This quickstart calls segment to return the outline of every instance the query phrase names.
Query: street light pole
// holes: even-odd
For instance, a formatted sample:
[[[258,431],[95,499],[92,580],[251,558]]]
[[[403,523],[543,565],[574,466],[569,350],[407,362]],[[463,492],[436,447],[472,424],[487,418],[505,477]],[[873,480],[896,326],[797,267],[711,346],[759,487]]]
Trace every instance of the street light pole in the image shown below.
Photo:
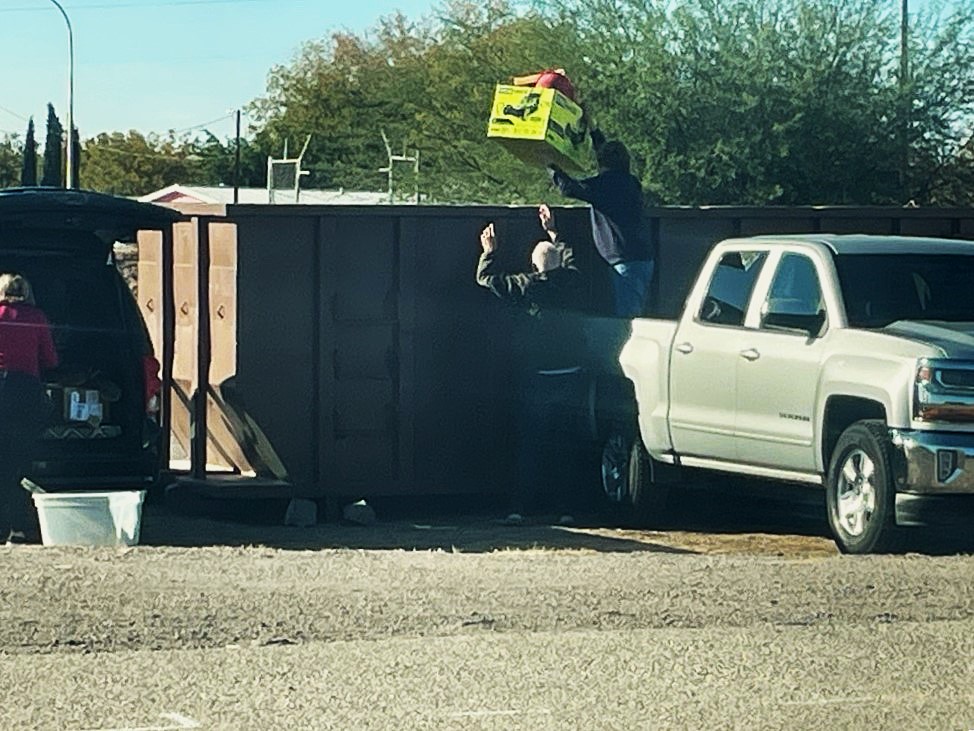
[[[63,17],[67,26],[69,41],[69,89],[67,118],[66,171],[66,187],[70,189],[74,188],[74,134],[73,111],[74,63],[73,32],[69,17],[58,0],[50,0],[58,9]]]

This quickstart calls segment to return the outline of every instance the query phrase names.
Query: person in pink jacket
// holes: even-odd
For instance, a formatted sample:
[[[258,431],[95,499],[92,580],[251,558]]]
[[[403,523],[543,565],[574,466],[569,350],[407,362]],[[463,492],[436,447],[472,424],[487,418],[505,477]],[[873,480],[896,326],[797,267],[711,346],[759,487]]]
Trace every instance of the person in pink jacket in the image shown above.
[[[58,359],[47,317],[35,304],[30,283],[20,274],[0,274],[0,540],[9,543],[36,542],[36,530],[29,526],[28,494],[21,488],[20,482],[29,468],[33,451],[46,416],[46,399],[40,373],[57,366]]]

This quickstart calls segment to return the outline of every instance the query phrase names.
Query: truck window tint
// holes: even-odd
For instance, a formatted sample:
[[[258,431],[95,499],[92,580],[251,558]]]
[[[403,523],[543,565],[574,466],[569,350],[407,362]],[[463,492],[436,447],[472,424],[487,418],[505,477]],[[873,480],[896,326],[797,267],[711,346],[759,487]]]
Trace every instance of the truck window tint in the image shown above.
[[[823,309],[821,288],[814,264],[807,256],[793,253],[786,253],[782,257],[776,272],[765,306],[765,312],[771,314],[806,315],[816,315]]]
[[[899,320],[935,320],[957,322],[974,321],[974,298],[970,297],[971,283],[974,279],[974,256],[967,255],[885,254],[881,255],[847,255],[835,257],[837,272],[850,326],[864,328],[882,327]]]
[[[766,257],[766,252],[730,252],[721,258],[715,270],[698,316],[701,321],[721,325],[743,325],[746,310],[755,284]]]

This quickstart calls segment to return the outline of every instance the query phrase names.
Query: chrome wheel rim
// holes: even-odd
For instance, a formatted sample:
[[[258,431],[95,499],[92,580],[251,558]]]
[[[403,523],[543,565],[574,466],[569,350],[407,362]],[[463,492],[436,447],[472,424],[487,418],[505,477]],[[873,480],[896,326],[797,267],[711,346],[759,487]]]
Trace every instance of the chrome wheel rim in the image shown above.
[[[607,497],[611,502],[618,503],[623,502],[628,490],[628,463],[631,444],[620,434],[614,434],[606,442],[603,448],[601,464],[602,486]]]
[[[838,522],[843,531],[855,538],[863,535],[876,510],[876,475],[875,464],[866,452],[860,449],[855,449],[846,456],[839,472],[836,496],[836,505]]]

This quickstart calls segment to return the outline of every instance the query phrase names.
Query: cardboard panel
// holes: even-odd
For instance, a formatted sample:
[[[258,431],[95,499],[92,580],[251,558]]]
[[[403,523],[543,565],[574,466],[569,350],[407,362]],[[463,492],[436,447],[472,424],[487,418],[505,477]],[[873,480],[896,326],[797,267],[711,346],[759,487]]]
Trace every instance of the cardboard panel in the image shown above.
[[[160,265],[162,236],[158,231],[139,231],[138,236],[138,303],[154,346],[154,350],[161,358],[162,346],[162,282]]]

